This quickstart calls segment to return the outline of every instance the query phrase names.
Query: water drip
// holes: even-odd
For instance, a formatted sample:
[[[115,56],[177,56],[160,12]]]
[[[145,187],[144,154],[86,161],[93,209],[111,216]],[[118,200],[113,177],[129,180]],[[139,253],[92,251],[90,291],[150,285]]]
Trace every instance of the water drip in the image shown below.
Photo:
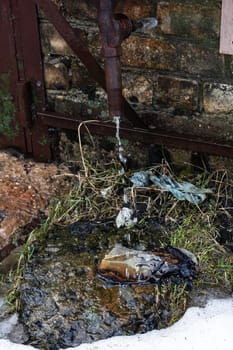
[[[133,225],[137,222],[137,218],[135,217],[134,216],[134,212],[129,206],[129,201],[128,197],[127,188],[124,189],[123,198],[124,207],[121,209],[116,219],[116,223],[117,227],[129,226]],[[116,137],[118,145],[118,156],[119,160],[122,165],[122,167],[119,171],[120,175],[125,173],[125,168],[127,163],[127,159],[124,155],[124,150],[121,142],[120,133],[120,116],[114,116],[114,118],[113,119],[116,125]],[[124,183],[124,178],[123,181]]]
[[[124,204],[128,204],[129,201],[127,188],[125,188],[124,191],[123,196],[123,200]]]
[[[126,279],[129,279],[130,276],[128,268],[126,267],[125,271]]]
[[[121,117],[119,116],[114,116],[114,118],[113,119],[116,125],[116,137],[118,144],[118,157],[121,164],[123,165],[121,171],[120,169],[120,173],[124,174],[125,172],[125,170],[124,170],[127,163],[127,159],[124,155],[124,150],[121,142],[120,135],[120,121]]]
[[[131,241],[131,236],[130,232],[129,232],[125,234],[125,238],[129,244]]]

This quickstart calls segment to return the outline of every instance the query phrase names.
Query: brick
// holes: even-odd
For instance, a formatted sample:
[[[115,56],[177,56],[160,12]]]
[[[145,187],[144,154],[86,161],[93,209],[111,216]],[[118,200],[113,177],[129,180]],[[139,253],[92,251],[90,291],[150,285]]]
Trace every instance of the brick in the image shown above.
[[[210,83],[208,82],[204,84],[203,91],[203,103],[204,111],[207,113],[228,113],[233,111],[233,85],[224,84],[220,83]]]
[[[194,111],[198,109],[198,82],[194,80],[190,80],[172,76],[158,76],[158,92],[157,101],[159,104],[166,105],[166,107],[173,107],[176,109],[189,110]]]
[[[217,39],[219,35],[220,21],[220,10],[219,6],[212,4],[208,6],[204,4],[195,3],[195,4],[186,3],[182,3],[175,1],[162,1],[158,3],[157,11],[157,15],[159,20],[161,32],[164,34],[176,35],[182,37],[204,38],[213,39]]]

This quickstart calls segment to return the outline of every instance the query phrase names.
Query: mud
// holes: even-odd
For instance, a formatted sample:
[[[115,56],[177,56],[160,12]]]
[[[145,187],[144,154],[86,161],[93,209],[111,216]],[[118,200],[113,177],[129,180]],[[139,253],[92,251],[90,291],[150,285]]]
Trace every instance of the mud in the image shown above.
[[[128,231],[115,229],[111,223],[88,223],[83,222],[71,225],[69,229],[63,230],[56,229],[50,232],[44,241],[40,242],[40,246],[35,246],[35,252],[31,263],[28,263],[25,272],[24,280],[21,287],[21,298],[22,308],[21,321],[25,326],[29,339],[29,343],[44,349],[57,349],[61,347],[76,346],[82,343],[106,338],[116,335],[143,333],[153,329],[167,326],[176,317],[183,314],[187,301],[188,293],[185,289],[190,287],[190,278],[186,279],[179,275],[166,277],[160,285],[156,283],[139,284],[123,283],[112,283],[105,279],[99,278],[97,271],[98,264],[107,252],[118,242],[122,242],[127,247],[151,249],[156,247],[162,233],[161,227],[153,223],[147,230],[143,230],[138,227],[131,231],[131,238]],[[178,290],[183,297],[178,297]]]

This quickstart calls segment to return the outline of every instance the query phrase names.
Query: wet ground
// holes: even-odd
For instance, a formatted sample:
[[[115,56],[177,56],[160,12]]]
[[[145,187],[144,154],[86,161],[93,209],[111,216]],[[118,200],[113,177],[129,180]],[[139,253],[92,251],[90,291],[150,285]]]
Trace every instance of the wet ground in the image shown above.
[[[119,335],[143,333],[156,328],[166,327],[175,319],[182,315],[185,309],[192,279],[195,274],[192,263],[187,261],[182,261],[179,269],[174,270],[174,266],[178,267],[178,258],[168,253],[166,257],[172,259],[173,269],[166,273],[161,268],[160,275],[163,282],[157,283],[158,279],[148,278],[146,281],[138,278],[130,284],[126,276],[125,282],[114,282],[105,274],[104,280],[98,272],[98,266],[105,255],[118,243],[136,249],[153,250],[158,246],[158,242],[161,235],[161,228],[154,222],[147,226],[147,230],[138,227],[131,231],[131,239],[127,230],[118,230],[111,224],[83,222],[71,225],[65,229],[52,229],[40,244],[35,246],[33,258],[27,265],[21,287],[20,298],[23,310],[20,319],[25,326],[31,344],[47,349],[57,349],[61,347],[76,346],[80,344]],[[166,252],[157,250],[156,255],[164,256]],[[143,267],[150,267],[150,262],[145,262]],[[127,250],[131,255],[138,251]],[[177,298],[178,289],[180,290],[181,298]],[[130,268],[126,261],[124,269]],[[121,246],[119,251],[125,253]]]
[[[101,260],[118,242],[130,249],[142,250],[151,252],[159,247],[162,241],[165,246],[168,235],[163,236],[164,228],[155,220],[143,221],[143,225],[137,224],[133,230],[115,229],[115,221],[111,219],[106,221],[84,221],[67,225],[65,229],[55,226],[42,237],[39,243],[35,242],[33,253],[25,268],[20,291],[21,311],[15,328],[19,330],[18,338],[14,341],[29,343],[43,349],[57,349],[118,335],[143,333],[156,328],[165,327],[181,317],[190,299],[190,290],[193,278],[186,278],[178,273],[163,279],[162,283],[130,284],[114,284],[98,275],[98,266]],[[64,193],[69,189],[70,183],[64,175],[69,170],[61,165],[36,163],[31,160],[25,160],[18,154],[13,155],[10,151],[0,153],[0,234],[1,254],[0,273],[4,274],[12,268],[16,261],[25,238],[33,227],[40,225],[40,220],[48,214],[49,200],[58,193]],[[219,244],[227,250],[227,255],[232,253],[232,232],[231,193],[222,204],[223,215],[217,217],[217,225],[224,234],[219,239]],[[199,305],[206,296],[206,290],[198,296],[198,290],[192,292],[193,303]],[[10,251],[11,255],[4,259]],[[2,294],[6,292],[2,287]],[[169,223],[165,229],[169,229]]]

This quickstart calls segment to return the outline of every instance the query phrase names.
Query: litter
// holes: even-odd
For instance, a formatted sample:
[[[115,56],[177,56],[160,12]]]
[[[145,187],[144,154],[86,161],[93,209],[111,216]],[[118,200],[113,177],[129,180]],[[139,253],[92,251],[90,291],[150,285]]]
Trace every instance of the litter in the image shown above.
[[[133,183],[133,187],[147,187],[152,183],[164,190],[171,192],[177,199],[182,201],[186,200],[194,204],[198,204],[202,202],[206,199],[206,194],[213,192],[209,189],[199,188],[192,184],[188,182],[179,182],[175,180],[169,176],[165,175],[157,176],[145,171],[135,172],[129,180]]]
[[[197,259],[193,254],[187,251],[184,251],[178,248],[169,247],[167,249],[162,249],[158,250],[153,253],[149,253],[144,251],[126,248],[120,244],[116,244],[114,248],[103,258],[98,268],[98,272],[101,276],[114,282],[131,282],[138,283],[147,282],[151,283],[159,281],[163,277],[171,275],[180,275],[181,277],[188,278],[194,277],[197,273]]]
[[[133,187],[145,187],[149,186],[149,173],[145,171],[141,171],[139,172],[135,172],[131,178],[130,177],[130,181],[133,183]]]
[[[206,199],[206,194],[213,192],[209,189],[206,189],[198,188],[192,184],[188,182],[178,182],[170,177],[166,175],[162,175],[159,177],[155,175],[151,175],[150,180],[159,187],[172,193],[177,199],[182,201],[186,200],[194,204],[198,204],[202,202]]]
[[[123,207],[118,214],[116,218],[116,224],[117,228],[124,227],[129,227],[134,225],[137,223],[137,219],[134,215],[134,210],[130,208],[126,207]]]

